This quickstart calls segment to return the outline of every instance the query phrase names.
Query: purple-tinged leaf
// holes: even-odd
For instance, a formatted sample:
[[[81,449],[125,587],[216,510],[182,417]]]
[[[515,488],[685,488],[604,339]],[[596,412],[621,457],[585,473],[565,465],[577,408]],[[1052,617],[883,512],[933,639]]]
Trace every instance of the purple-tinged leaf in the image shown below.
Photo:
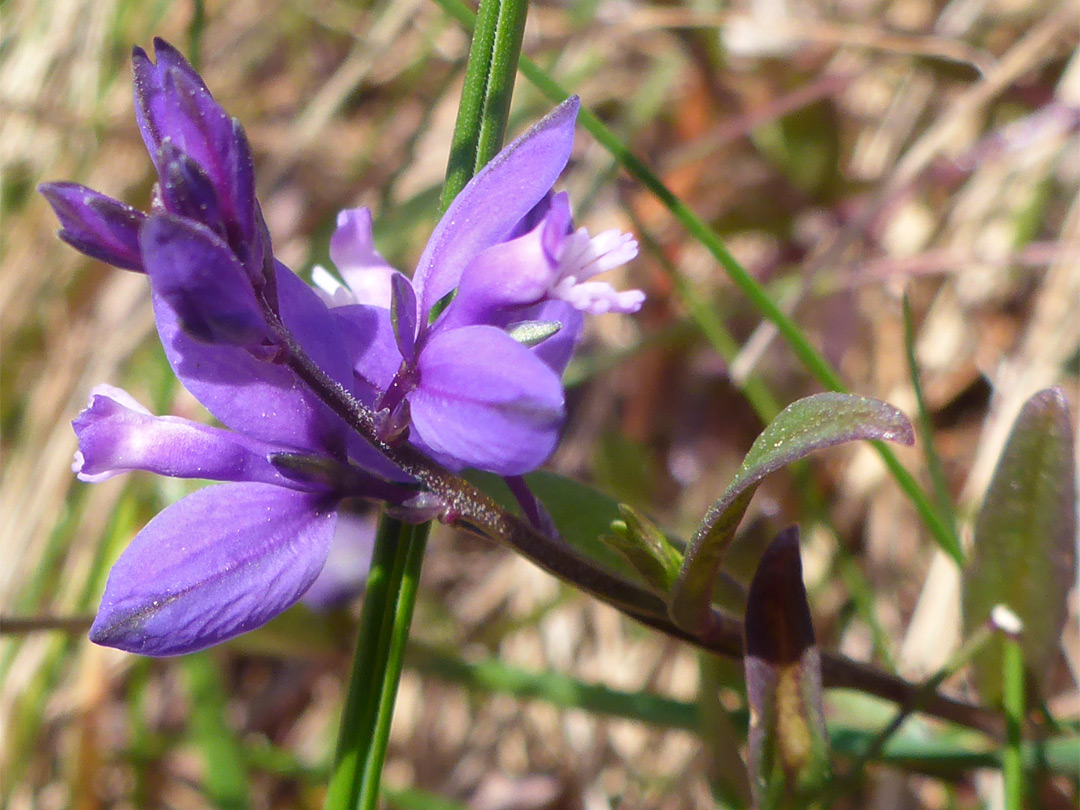
[[[234,483],[208,487],[187,496],[158,514],[136,537],[113,566],[90,638],[96,643],[146,655],[165,656],[197,651],[258,627],[297,601],[314,581],[327,559],[336,521],[336,500],[264,484]]]
[[[889,440],[911,445],[914,440],[912,427],[906,417],[891,405],[871,398],[839,393],[824,393],[801,399],[785,408],[758,436],[726,491],[709,509],[689,544],[681,573],[672,590],[670,605],[671,616],[678,625],[691,632],[697,632],[707,619],[710,610],[712,590],[724,555],[759,484],[765,476],[818,450],[857,440]]]
[[[1061,388],[1053,388],[1036,393],[1022,408],[1003,451],[975,523],[974,550],[963,586],[964,626],[968,635],[988,620],[995,605],[1006,604],[1021,619],[1024,629],[1020,639],[1025,661],[1035,683],[1042,685],[1057,653],[1067,612],[1066,599],[1076,571],[1076,487],[1073,434],[1068,406]],[[994,703],[1001,698],[1002,640],[995,637],[972,662],[983,699]]]
[[[829,743],[823,713],[821,667],[802,575],[797,526],[780,533],[763,554],[749,590],[745,614],[745,668],[750,719],[748,761],[751,782],[757,806],[773,806],[782,795],[793,796],[820,786],[829,774]]]
[[[50,204],[61,224],[59,235],[61,239],[84,254],[122,269],[144,272],[139,246],[139,231],[147,216],[127,205],[76,183],[57,182],[41,184],[39,190]]]
[[[413,279],[424,320],[434,304],[456,287],[466,264],[483,251],[508,237],[515,227],[548,193],[568,162],[573,144],[574,126],[581,100],[572,95],[526,133],[506,147],[477,174],[456,197],[436,227],[419,262]]]
[[[417,300],[410,281],[401,273],[394,273],[391,279],[391,321],[398,349],[405,362],[411,365],[415,357],[415,351],[417,331]]]

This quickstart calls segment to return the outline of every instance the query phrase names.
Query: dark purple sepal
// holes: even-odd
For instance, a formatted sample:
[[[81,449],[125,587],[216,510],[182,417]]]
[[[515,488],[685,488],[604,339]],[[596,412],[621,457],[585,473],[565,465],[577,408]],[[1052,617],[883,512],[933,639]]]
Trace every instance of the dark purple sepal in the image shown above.
[[[61,239],[84,254],[122,269],[144,272],[138,241],[139,230],[146,218],[145,214],[123,203],[78,184],[68,182],[42,183],[38,189],[49,203],[61,224],[59,235]]]
[[[215,190],[225,224],[226,238],[244,265],[255,275],[265,273],[269,266],[262,258],[270,255],[264,228],[260,228],[261,217],[255,197],[254,171],[251,150],[241,126],[214,101],[204,82],[178,51],[160,39],[155,39],[156,65],[141,48],[134,48],[133,59],[136,118],[145,143],[163,181],[167,179],[167,156],[160,152],[166,140],[198,166]]]
[[[150,277],[153,294],[167,302],[177,315],[183,329],[194,338],[203,342],[245,347],[262,345],[269,340],[268,327],[247,275],[226,243],[206,226],[171,214],[155,214],[148,219],[139,236],[146,272]]]
[[[343,459],[347,426],[286,366],[257,359],[248,348],[198,341],[182,329],[178,315],[170,302],[156,294],[152,299],[158,331],[168,361],[184,386],[223,424],[245,435],[291,449],[308,450]],[[313,290],[282,265],[278,267],[277,285],[282,291],[285,325],[331,377],[350,388],[351,372],[337,325]]]
[[[336,524],[336,500],[266,484],[238,483],[208,487],[193,493],[159,513],[134,539],[112,568],[100,608],[89,635],[95,643],[145,655],[166,656],[198,651],[260,626],[296,602],[312,584],[326,561]]]
[[[188,155],[179,150],[171,138],[167,137],[162,141],[157,160],[160,173],[160,182],[159,186],[162,204],[168,212],[203,224],[223,239],[228,239],[223,213],[217,191],[210,179],[198,164]]]
[[[134,89],[136,119],[151,157],[156,157],[163,141],[170,137],[179,149],[192,157],[205,171],[219,189],[227,187],[231,160],[229,156],[236,149],[232,120],[216,102],[199,76],[176,50],[160,39],[154,39],[157,61],[155,65],[141,48],[134,48],[133,55]]]
[[[398,349],[405,362],[411,364],[415,357],[415,350],[417,326],[417,301],[410,281],[401,273],[394,273],[391,278],[391,321]]]

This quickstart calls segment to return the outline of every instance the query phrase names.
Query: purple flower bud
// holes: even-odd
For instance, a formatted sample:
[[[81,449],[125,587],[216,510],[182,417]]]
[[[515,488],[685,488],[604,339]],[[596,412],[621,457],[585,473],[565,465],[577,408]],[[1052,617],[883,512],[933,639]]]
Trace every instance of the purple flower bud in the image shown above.
[[[144,270],[139,250],[138,232],[147,215],[125,204],[75,183],[57,182],[41,184],[38,189],[46,198],[61,223],[60,238],[78,250],[90,256],[120,268],[142,272]]]

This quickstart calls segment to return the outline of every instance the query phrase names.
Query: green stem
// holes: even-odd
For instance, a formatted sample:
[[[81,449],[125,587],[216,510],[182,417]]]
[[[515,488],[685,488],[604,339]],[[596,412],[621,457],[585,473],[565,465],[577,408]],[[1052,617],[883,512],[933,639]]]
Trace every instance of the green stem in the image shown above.
[[[765,318],[773,323],[802,364],[821,385],[832,391],[847,392],[843,381],[825,358],[809,341],[799,328],[769,296],[765,290],[726,249],[715,233],[671,192],[655,174],[622,143],[620,139],[586,108],[582,107],[577,120],[625,169],[660,201],[693,238],[702,244],[720,264],[728,276]],[[932,501],[888,446],[881,442],[872,443],[897,483],[912,502],[937,544],[959,564],[963,564],[963,554],[956,534],[938,513]],[[520,72],[552,101],[561,102],[570,94],[536,64],[526,57],[520,60]],[[434,0],[451,16],[469,30],[475,23],[474,13],[459,0]]]
[[[905,292],[902,301],[902,315],[904,331],[905,352],[917,406],[918,424],[931,483],[940,514],[947,520],[951,528],[955,533],[956,519],[943,466],[935,447],[933,423],[925,399],[915,349],[914,323],[908,294]]]
[[[394,705],[415,604],[426,543],[431,523],[405,527],[402,532],[404,559],[396,561],[401,565],[400,588],[392,619],[382,690],[377,710],[370,753],[365,764],[359,804],[365,810],[374,810],[379,796],[380,777],[385,759]]]
[[[1003,754],[1004,810],[1022,810],[1024,781],[1022,751],[1022,733],[1025,708],[1023,652],[1018,639],[1008,636],[1004,642],[1003,665],[1003,704],[1006,716],[1006,742]]]
[[[325,810],[351,810],[356,807],[362,788],[365,765],[370,755],[387,669],[390,636],[393,625],[392,613],[398,601],[404,569],[405,544],[402,540],[403,524],[384,516],[379,525],[360,619],[357,642],[332,773],[325,804]]]
[[[403,657],[413,613],[430,524],[409,527],[384,515],[380,522],[361,620],[358,640],[333,771],[325,806],[326,810],[370,809],[376,807]],[[473,175],[500,150],[506,125],[528,7],[527,0],[482,0],[472,42],[439,212],[443,213]]]

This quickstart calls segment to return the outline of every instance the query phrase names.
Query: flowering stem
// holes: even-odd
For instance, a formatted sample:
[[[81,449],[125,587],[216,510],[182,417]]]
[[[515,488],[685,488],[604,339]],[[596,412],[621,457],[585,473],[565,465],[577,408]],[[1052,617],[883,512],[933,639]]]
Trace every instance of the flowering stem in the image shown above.
[[[379,696],[369,753],[364,764],[359,806],[365,810],[374,810],[379,796],[379,784],[387,747],[394,704],[404,660],[404,653],[412,618],[430,523],[401,526],[399,553],[396,563],[401,567],[395,570],[391,582],[398,585],[397,601],[388,617],[392,619],[381,692]]]
[[[351,676],[342,717],[334,765],[325,805],[325,810],[350,810],[356,806],[362,790],[361,781],[371,755],[379,709],[384,690],[394,610],[404,574],[404,561],[407,543],[402,542],[403,524],[384,518],[379,526],[367,582]]]
[[[377,804],[390,727],[430,524],[408,527],[384,514],[380,520],[373,563],[367,588],[334,769],[326,802],[326,810],[344,810],[355,807],[372,810]],[[466,76],[440,207],[443,213],[470,178],[499,151],[504,133],[528,7],[527,0],[482,0],[466,70]],[[439,495],[449,488],[432,486],[436,479],[454,481],[448,472],[423,464],[427,460],[402,445],[388,445],[379,436],[372,413],[326,375],[298,347],[269,306],[264,306],[271,324],[290,348],[290,366],[363,436],[393,460],[405,456],[400,466]],[[454,510],[453,499],[445,499],[448,508]]]
[[[712,229],[679,200],[677,196],[594,115],[583,106],[577,120],[628,172],[654,195],[698,242],[717,260],[729,277],[764,317],[773,323],[807,371],[827,390],[846,393],[847,388],[832,365],[810,342],[795,322],[771,299],[766,291],[728,251]],[[911,501],[937,544],[959,564],[963,564],[963,553],[955,530],[936,508],[931,499],[888,446],[880,442],[872,442],[892,476]],[[551,100],[561,102],[570,94],[530,59],[522,58],[519,69],[526,78]],[[474,23],[474,13],[461,0],[434,0],[468,30]]]

